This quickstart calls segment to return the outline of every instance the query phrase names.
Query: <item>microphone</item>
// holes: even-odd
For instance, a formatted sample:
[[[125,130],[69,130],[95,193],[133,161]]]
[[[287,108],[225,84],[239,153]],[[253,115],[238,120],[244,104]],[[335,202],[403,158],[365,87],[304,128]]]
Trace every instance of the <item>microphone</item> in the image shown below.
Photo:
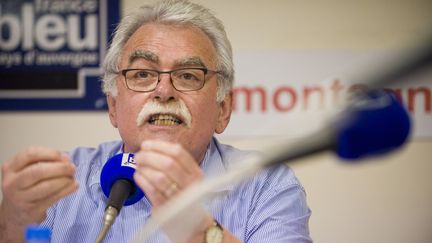
[[[368,90],[355,94],[354,100],[347,108],[340,118],[339,122],[335,122],[337,141],[336,147],[334,150],[339,157],[343,159],[354,159],[386,153],[404,144],[409,135],[411,123],[408,112],[397,98],[391,93],[380,90]]]
[[[390,93],[378,90],[364,90],[356,95],[350,106],[325,127],[293,143],[283,143],[269,147],[267,152],[261,157],[254,157],[246,158],[242,165],[234,168],[223,175],[194,185],[188,188],[175,198],[154,211],[151,218],[146,222],[134,238],[134,242],[143,242],[151,236],[160,227],[176,225],[175,232],[182,235],[185,225],[172,224],[172,220],[188,218],[185,214],[194,210],[193,206],[210,196],[213,191],[224,186],[236,184],[265,168],[278,164],[295,162],[298,158],[303,158],[320,152],[329,151],[335,152],[340,158],[353,161],[370,156],[382,155],[403,145],[409,136],[410,128],[410,121],[408,112],[398,100]]]
[[[212,191],[227,185],[235,184],[267,167],[284,162],[291,162],[295,159],[306,157],[322,151],[334,151],[340,158],[354,160],[369,156],[384,154],[401,146],[409,136],[411,123],[408,112],[395,97],[387,93],[368,90],[360,96],[345,110],[345,114],[339,116],[322,129],[300,139],[293,144],[281,144],[267,148],[270,152],[262,158],[247,158],[241,168],[236,168],[219,177],[207,180],[189,187],[175,198],[154,211],[151,218],[145,223],[136,235],[134,242],[142,242],[146,239],[161,226],[166,225],[171,221],[182,216],[182,212],[186,212],[192,206],[208,197]],[[400,80],[428,66],[432,61],[432,50],[431,41],[427,41],[425,46],[419,49],[406,61],[393,65],[388,62],[384,63],[387,67],[383,71],[375,72],[367,77],[366,72],[359,76],[369,88],[379,89]],[[400,60],[407,60],[406,53],[400,53]],[[376,100],[378,104],[371,102]]]
[[[409,136],[411,124],[408,111],[394,95],[386,91],[373,89],[375,90],[363,90],[355,93],[352,101],[348,107],[337,116],[325,127],[314,133],[301,139],[294,144],[289,145],[285,144],[270,149],[265,166],[287,162],[321,152],[326,151],[332,151],[336,153],[339,158],[351,161],[361,159],[365,157],[384,154],[393,150],[403,145]]]
[[[104,216],[104,225],[96,241],[97,242],[102,242],[111,226],[114,222],[122,207],[134,204],[143,198],[144,194],[140,188],[134,183],[133,176],[135,169],[134,154],[130,153],[125,153],[121,154],[118,154],[112,157],[107,161],[102,170],[100,179],[102,190],[108,199],[108,201]]]

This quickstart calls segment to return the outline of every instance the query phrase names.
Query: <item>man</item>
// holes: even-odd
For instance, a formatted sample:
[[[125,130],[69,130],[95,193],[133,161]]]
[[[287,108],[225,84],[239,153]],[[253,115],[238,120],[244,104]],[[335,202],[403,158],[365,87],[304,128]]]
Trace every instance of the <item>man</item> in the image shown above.
[[[40,223],[52,228],[52,242],[90,242],[95,240],[101,227],[100,223],[106,206],[106,199],[101,190],[99,180],[102,166],[111,156],[123,152],[135,152],[136,170],[134,179],[146,196],[136,204],[123,208],[108,234],[105,242],[129,242],[140,227],[150,216],[152,211],[192,184],[209,177],[218,176],[249,154],[221,144],[213,137],[214,133],[222,133],[228,124],[231,114],[233,71],[231,47],[221,22],[202,6],[185,1],[172,1],[166,0],[141,8],[124,18],[118,27],[104,62],[104,90],[107,95],[110,119],[113,126],[118,128],[122,141],[101,144],[97,149],[79,148],[66,155],[50,148],[32,147],[18,154],[12,160],[5,162],[2,168],[2,189],[4,196],[0,209],[1,241],[22,242],[24,230],[27,224]],[[303,189],[291,171],[285,166],[279,166],[265,171],[240,185],[224,188],[217,192],[222,195],[217,203],[206,206],[206,216],[194,230],[188,242],[204,242],[212,231],[216,237],[213,242],[310,242],[308,227],[310,212],[307,206]],[[154,237],[156,241],[165,241],[164,235]]]

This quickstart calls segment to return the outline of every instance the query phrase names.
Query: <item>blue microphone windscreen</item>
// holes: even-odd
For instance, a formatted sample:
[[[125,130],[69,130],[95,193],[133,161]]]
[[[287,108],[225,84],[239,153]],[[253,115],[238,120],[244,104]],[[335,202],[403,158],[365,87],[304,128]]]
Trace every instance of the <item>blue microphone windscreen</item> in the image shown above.
[[[353,104],[342,123],[338,124],[337,130],[338,141],[336,151],[341,158],[348,159],[353,159],[360,158],[365,156],[382,154],[400,146],[407,140],[410,130],[410,119],[407,111],[394,95],[383,91],[369,91],[359,100]]]
[[[111,189],[114,182],[120,179],[124,179],[130,181],[134,186],[131,193],[123,205],[127,206],[133,204],[139,201],[144,195],[143,191],[137,186],[133,178],[133,176],[135,169],[134,154],[130,153],[125,153],[121,154],[118,154],[112,157],[107,161],[102,170],[100,179],[102,190],[108,199]]]

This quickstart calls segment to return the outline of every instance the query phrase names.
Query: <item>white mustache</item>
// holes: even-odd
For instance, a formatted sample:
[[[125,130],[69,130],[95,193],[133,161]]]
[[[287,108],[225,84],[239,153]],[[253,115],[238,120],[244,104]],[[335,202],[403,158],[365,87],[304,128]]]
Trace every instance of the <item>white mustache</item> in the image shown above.
[[[187,127],[190,127],[192,119],[191,114],[188,109],[184,102],[181,100],[173,102],[166,103],[162,103],[154,100],[151,100],[145,104],[139,113],[137,117],[136,122],[138,127],[144,124],[152,115],[159,114],[171,114],[179,117]]]

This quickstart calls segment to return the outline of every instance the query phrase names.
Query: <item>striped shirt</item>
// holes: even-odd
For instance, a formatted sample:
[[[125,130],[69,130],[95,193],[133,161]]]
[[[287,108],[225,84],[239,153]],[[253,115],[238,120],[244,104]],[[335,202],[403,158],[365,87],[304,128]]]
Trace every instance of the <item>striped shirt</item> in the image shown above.
[[[308,222],[311,212],[307,205],[304,189],[296,178],[291,169],[284,165],[280,165],[265,170],[238,185],[231,185],[214,192],[223,196],[218,197],[211,203],[204,205],[217,221],[243,242],[272,243],[285,242],[313,242],[309,236]],[[76,178],[80,184],[79,190],[59,201],[48,210],[46,220],[41,224],[52,229],[52,242],[94,242],[99,233],[107,200],[100,187],[100,173],[105,162],[111,157],[122,152],[122,141],[102,143],[96,148],[77,148],[69,154],[76,167]],[[129,242],[150,216],[151,212],[151,203],[144,197],[140,202],[123,208],[107,235],[104,242]],[[251,153],[249,152],[241,151],[230,146],[221,144],[214,138],[211,142],[201,166],[206,179],[224,173],[234,164]],[[166,242],[166,238],[162,235],[156,235],[151,242]]]

